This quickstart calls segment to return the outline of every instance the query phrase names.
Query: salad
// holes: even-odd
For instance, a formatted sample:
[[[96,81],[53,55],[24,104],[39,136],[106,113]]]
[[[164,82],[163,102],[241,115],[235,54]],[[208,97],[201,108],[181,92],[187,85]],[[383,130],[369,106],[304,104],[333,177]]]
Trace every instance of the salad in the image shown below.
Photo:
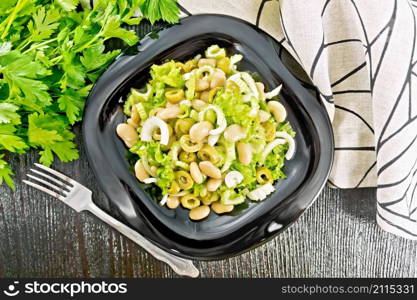
[[[161,189],[160,205],[165,205],[170,209],[175,209],[180,205],[189,210],[189,217],[193,220],[203,220],[213,211],[218,214],[230,213],[237,207],[248,201],[261,201],[274,191],[273,182],[286,177],[283,171],[284,161],[292,158],[295,151],[294,132],[286,119],[287,115],[285,107],[279,102],[278,95],[281,89],[281,85],[266,93],[264,84],[256,79],[256,74],[237,70],[237,64],[244,58],[239,54],[228,56],[225,49],[213,44],[205,51],[204,56],[199,55],[185,62],[169,61],[159,65],[152,65],[150,72],[151,78],[143,89],[132,88],[123,107],[124,112],[128,117],[126,123],[119,124],[116,130],[118,135],[135,156],[134,172],[138,180],[145,184],[154,184]]]

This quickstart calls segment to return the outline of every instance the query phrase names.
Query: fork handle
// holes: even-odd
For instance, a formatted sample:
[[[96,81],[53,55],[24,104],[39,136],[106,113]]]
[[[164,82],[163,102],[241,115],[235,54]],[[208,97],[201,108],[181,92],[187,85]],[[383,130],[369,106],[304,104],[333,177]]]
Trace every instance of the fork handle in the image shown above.
[[[194,266],[191,260],[184,259],[169,253],[165,251],[153,244],[137,232],[124,224],[120,222],[108,214],[101,209],[92,202],[84,209],[89,211],[96,216],[109,225],[114,228],[127,237],[143,248],[153,256],[157,259],[166,263],[178,274],[184,276],[194,277],[198,277],[199,273],[198,269]]]

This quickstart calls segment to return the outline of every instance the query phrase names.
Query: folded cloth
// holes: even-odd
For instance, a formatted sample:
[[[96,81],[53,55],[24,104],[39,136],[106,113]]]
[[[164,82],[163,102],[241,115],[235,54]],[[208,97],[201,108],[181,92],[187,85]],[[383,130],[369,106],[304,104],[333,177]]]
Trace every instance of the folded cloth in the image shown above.
[[[317,89],[332,121],[335,138],[335,161],[329,180],[330,186],[340,188],[377,187],[377,222],[386,231],[411,239],[417,239],[417,79],[416,22],[417,0],[313,0],[214,0],[179,0],[184,15],[207,13],[228,14],[248,21],[260,27],[279,41],[301,65]]]

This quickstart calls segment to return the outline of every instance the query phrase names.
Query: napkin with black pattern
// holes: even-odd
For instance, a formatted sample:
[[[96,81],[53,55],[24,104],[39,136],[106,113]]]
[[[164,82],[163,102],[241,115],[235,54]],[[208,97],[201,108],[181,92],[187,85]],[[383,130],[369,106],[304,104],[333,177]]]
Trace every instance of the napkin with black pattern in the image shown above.
[[[209,13],[228,14],[248,21],[263,29],[278,40],[301,65],[317,89],[332,121],[335,138],[335,160],[328,185],[339,188],[377,187],[377,222],[385,230],[409,239],[417,239],[417,58],[416,41],[417,27],[416,23],[417,1],[413,0],[274,0],[179,0],[183,16],[192,14]]]

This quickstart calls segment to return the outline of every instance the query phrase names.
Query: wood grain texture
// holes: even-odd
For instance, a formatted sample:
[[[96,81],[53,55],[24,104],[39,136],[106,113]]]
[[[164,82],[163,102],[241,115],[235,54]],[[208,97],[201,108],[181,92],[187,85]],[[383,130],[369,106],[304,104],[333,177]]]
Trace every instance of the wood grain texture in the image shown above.
[[[326,188],[312,206],[293,226],[273,240],[262,246],[244,254],[227,260],[208,262],[195,262],[203,277],[250,277],[254,278],[275,277],[417,277],[417,242],[403,239],[382,231],[375,222],[376,204],[375,189],[341,190]],[[10,161],[14,169],[17,189],[14,193],[4,186],[0,186],[0,278],[11,277],[140,277],[146,278],[177,277],[164,263],[158,261],[135,244],[88,213],[79,214],[58,201],[21,183],[25,174],[37,159],[37,155],[32,152],[25,156],[11,156]],[[56,163],[53,167],[78,181],[93,190],[94,200],[97,204],[106,203],[106,198],[99,188],[85,156],[82,144],[78,138],[82,154],[79,160],[69,164]],[[156,27],[143,24],[139,27],[133,27],[140,36]],[[81,128],[76,128],[79,137]]]
[[[380,230],[375,221],[375,189],[341,190],[326,188],[313,205],[293,226],[273,240],[262,246],[244,254],[227,260],[210,262],[196,262],[202,277],[382,277],[417,277],[417,243],[394,236]],[[178,277],[165,264],[156,260],[136,245],[88,213],[79,214],[58,201],[21,183],[21,179],[37,159],[35,152],[24,156],[11,156],[12,166],[16,172],[16,182],[17,188],[14,193],[4,186],[0,186],[0,277]],[[107,201],[99,189],[81,147],[81,159],[69,164],[56,163],[54,167],[92,189],[95,201],[100,204]]]

